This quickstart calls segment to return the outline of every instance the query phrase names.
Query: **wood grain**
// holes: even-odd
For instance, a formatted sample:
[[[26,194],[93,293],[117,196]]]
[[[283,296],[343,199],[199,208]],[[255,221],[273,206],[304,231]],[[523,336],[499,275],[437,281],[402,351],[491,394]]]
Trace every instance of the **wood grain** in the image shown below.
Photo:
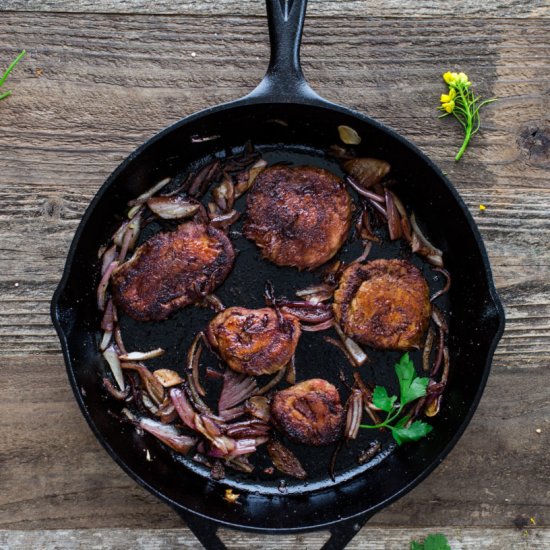
[[[108,548],[112,550],[155,550],[176,548],[187,550],[199,548],[199,544],[187,529],[114,529],[96,530],[77,530],[23,531],[0,532],[0,546],[15,550],[26,550],[30,548],[54,548],[58,550],[87,550],[91,548]],[[453,550],[546,550],[550,544],[550,531],[542,530],[531,527],[527,529],[441,529],[437,531],[446,535]],[[247,534],[245,538],[239,533],[224,530],[221,534],[222,539],[231,550],[283,550],[300,548],[319,549],[328,537],[327,533],[275,537]],[[367,528],[348,544],[348,550],[401,550],[408,548],[411,540],[421,540],[434,531],[429,529],[411,529],[406,532],[397,528]]]
[[[308,7],[308,17],[322,16],[327,17],[346,15],[350,17],[411,17],[415,18],[428,17],[478,17],[501,18],[506,17],[537,18],[550,16],[550,6],[546,0],[486,0],[482,2],[475,0],[459,0],[452,2],[435,2],[431,0],[326,0],[318,1],[310,0]],[[218,15],[265,16],[265,3],[257,0],[200,0],[200,2],[189,0],[175,2],[171,0],[95,0],[81,0],[74,2],[67,0],[1,0],[0,10],[83,13],[108,13],[170,15]]]
[[[0,104],[0,369],[4,378],[0,388],[0,528],[17,531],[0,534],[0,544],[19,549],[38,539],[61,545],[66,532],[44,533],[43,529],[96,529],[92,531],[68,531],[66,541],[120,545],[125,538],[144,548],[192,544],[178,517],[123,474],[100,447],[82,419],[67,382],[58,343],[49,320],[49,301],[60,276],[71,238],[87,205],[106,177],[125,156],[157,130],[199,109],[238,97],[253,88],[264,72],[268,51],[265,19],[256,16],[257,3],[219,2],[225,17],[211,15],[215,3],[203,1],[196,8],[189,3],[107,2],[23,2],[0,0],[0,59],[8,60],[23,45],[30,53],[8,82],[15,95]],[[412,139],[448,173],[475,217],[487,246],[498,287],[509,319],[480,408],[466,434],[442,466],[414,491],[376,516],[350,548],[403,548],[410,534],[423,534],[446,526],[460,548],[542,548],[548,545],[548,505],[549,404],[547,367],[550,359],[550,124],[548,107],[550,42],[545,4],[516,2],[459,3],[465,13],[452,12],[453,22],[433,2],[418,2],[418,13],[410,13],[411,3],[384,2],[369,3],[379,17],[365,16],[363,2],[312,2],[313,16],[306,26],[303,52],[304,70],[314,88],[324,96],[374,116]],[[482,129],[460,163],[451,160],[461,138],[456,123],[437,120],[436,105],[443,88],[440,73],[456,67],[467,71],[483,96],[500,98],[485,110]],[[303,538],[265,543],[249,535],[231,535],[234,546],[297,547]],[[513,528],[532,517],[538,524],[526,536]],[[525,19],[492,19],[487,6],[499,6],[499,16],[529,17]],[[105,11],[111,14],[33,13],[37,11]],[[139,531],[145,524],[164,529],[158,533]],[[412,19],[418,15],[436,16],[423,20]]]

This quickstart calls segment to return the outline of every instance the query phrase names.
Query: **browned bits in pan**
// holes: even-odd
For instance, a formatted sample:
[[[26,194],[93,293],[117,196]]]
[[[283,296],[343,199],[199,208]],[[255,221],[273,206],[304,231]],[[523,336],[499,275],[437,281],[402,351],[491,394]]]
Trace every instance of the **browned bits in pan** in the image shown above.
[[[421,272],[409,262],[402,260],[375,260],[362,264],[353,264],[344,271],[338,288],[335,293],[334,313],[345,334],[361,343],[380,349],[390,349],[405,350],[421,346],[424,334],[429,324],[430,315],[429,288]]]
[[[277,165],[266,169],[257,177],[247,199],[247,208],[248,218],[244,228],[244,235],[254,241],[262,251],[263,256],[279,266],[294,266],[300,269],[312,269],[323,264],[332,258],[338,251],[347,237],[351,222],[352,204],[343,181],[333,174],[323,169],[309,166],[292,167]]]
[[[130,316],[139,321],[164,320],[174,311],[192,303],[199,301],[222,283],[231,269],[234,259],[234,252],[232,244],[225,234],[213,227],[193,222],[189,222],[180,225],[174,232],[159,232],[139,247],[133,257],[117,269],[112,276],[112,291],[115,302]]]
[[[264,308],[255,310],[238,307],[231,307],[220,313],[210,322],[207,333],[208,340],[217,351],[225,362],[235,371],[252,375],[271,374],[277,372],[287,364],[293,356],[301,333],[299,320],[289,314],[277,312],[272,308]]]
[[[272,418],[276,427],[293,441],[304,444],[318,446],[331,445],[342,435],[344,414],[337,389],[324,379],[309,379],[275,394],[271,406]]]

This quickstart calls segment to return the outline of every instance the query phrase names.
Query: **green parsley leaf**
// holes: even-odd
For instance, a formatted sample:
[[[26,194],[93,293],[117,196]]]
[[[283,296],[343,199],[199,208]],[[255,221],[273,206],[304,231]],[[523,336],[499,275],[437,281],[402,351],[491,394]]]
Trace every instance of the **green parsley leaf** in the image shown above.
[[[376,386],[373,391],[372,398],[373,404],[380,409],[386,412],[390,412],[393,408],[393,406],[398,397],[394,396],[389,397],[386,388],[381,386]]]
[[[423,543],[416,541],[412,541],[410,545],[410,550],[451,550],[451,548],[446,537],[442,534],[431,534],[426,537]]]
[[[395,370],[400,384],[400,403],[403,406],[425,395],[429,380],[427,377],[421,378],[416,377],[416,373],[413,362],[410,358],[408,353],[405,353],[400,360],[395,366]]]
[[[394,427],[389,426],[392,431],[392,434],[398,445],[400,445],[405,442],[416,441],[426,436],[433,430],[432,426],[422,421],[417,420],[407,427],[403,425]]]

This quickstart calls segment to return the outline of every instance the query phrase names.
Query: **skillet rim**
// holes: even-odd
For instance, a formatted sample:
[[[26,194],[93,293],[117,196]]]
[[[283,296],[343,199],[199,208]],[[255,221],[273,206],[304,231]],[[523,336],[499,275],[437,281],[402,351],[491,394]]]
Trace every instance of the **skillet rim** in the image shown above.
[[[87,208],[73,237],[64,267],[62,277],[53,295],[50,310],[52,321],[60,341],[68,377],[78,404],[83,415],[95,436],[111,457],[131,479],[170,506],[185,519],[191,513],[195,518],[228,528],[251,532],[287,534],[309,532],[324,529],[355,520],[364,520],[403,496],[429,476],[450,452],[462,436],[477,409],[490,373],[494,353],[505,327],[505,312],[495,286],[486,249],[479,230],[469,210],[453,185],[436,164],[414,144],[391,128],[362,113],[323,99],[316,95],[308,97],[292,97],[293,101],[275,100],[262,95],[256,96],[253,91],[249,96],[233,101],[204,109],[187,116],[157,133],[129,154],[111,174],[96,193]],[[417,476],[392,495],[366,510],[329,521],[296,527],[264,527],[242,524],[216,518],[200,513],[173,500],[144,480],[125,463],[108,443],[93,421],[78,387],[73,368],[67,338],[59,320],[60,301],[67,285],[80,239],[86,225],[106,191],[115,184],[119,174],[156,142],[178,129],[201,118],[235,108],[276,104],[283,105],[298,105],[326,109],[356,118],[384,133],[408,149],[433,172],[447,189],[461,211],[478,248],[490,300],[485,308],[490,310],[490,317],[499,321],[489,344],[480,381],[470,406],[452,437],[445,446],[424,468]],[[340,484],[335,484],[332,490],[339,488]]]

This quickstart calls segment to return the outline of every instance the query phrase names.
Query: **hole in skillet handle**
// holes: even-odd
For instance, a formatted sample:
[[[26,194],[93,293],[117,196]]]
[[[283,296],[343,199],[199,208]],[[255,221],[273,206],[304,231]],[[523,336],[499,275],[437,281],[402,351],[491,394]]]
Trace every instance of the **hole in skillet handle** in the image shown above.
[[[194,514],[177,509],[176,511],[184,521],[197,539],[206,550],[228,550],[228,548],[218,535],[220,525],[216,522],[203,517],[199,517]],[[348,544],[355,536],[372,516],[372,514],[362,514],[351,519],[343,521],[329,527],[330,537],[319,550],[344,550]],[[283,531],[281,534],[289,533]],[[322,527],[318,530],[324,530]]]

